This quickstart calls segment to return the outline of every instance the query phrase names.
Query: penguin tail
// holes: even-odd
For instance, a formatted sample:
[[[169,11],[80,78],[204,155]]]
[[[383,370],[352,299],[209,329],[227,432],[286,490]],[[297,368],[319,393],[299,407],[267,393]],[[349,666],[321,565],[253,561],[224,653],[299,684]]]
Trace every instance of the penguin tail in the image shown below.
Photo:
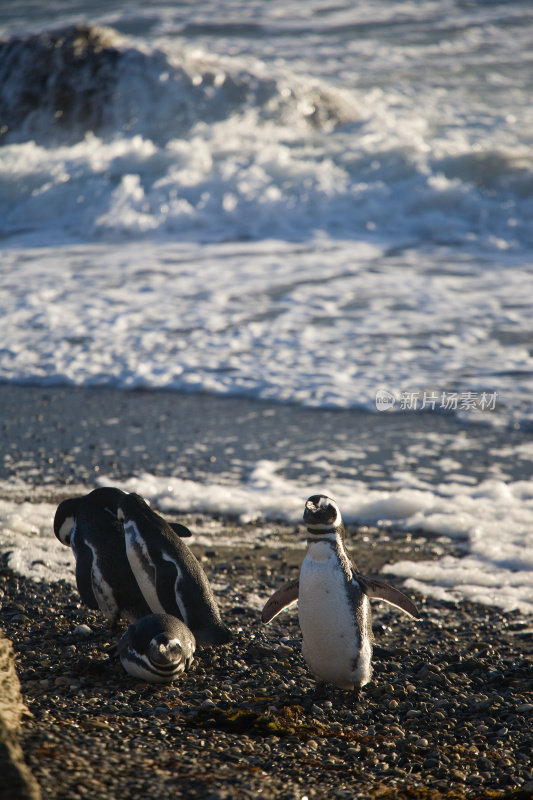
[[[227,644],[233,640],[233,634],[227,627],[223,625],[213,626],[199,630],[194,632],[195,637],[198,644],[206,646]]]

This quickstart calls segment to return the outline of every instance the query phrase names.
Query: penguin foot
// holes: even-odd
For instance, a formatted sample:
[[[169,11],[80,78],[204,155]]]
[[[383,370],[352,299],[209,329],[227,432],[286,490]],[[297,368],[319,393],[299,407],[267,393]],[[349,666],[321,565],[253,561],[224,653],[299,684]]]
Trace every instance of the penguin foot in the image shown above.
[[[106,650],[107,654],[110,658],[115,658],[118,654],[118,642],[114,642],[109,645]]]
[[[315,688],[311,690],[306,694],[303,705],[306,711],[309,711],[314,704],[325,701],[328,697],[327,683],[322,681],[321,681],[316,684]]]
[[[355,686],[351,696],[351,705],[354,709],[359,706],[362,699],[362,686]]]
[[[322,700],[326,699],[328,694],[327,685],[326,681],[319,681],[315,688],[314,694],[315,700]]]

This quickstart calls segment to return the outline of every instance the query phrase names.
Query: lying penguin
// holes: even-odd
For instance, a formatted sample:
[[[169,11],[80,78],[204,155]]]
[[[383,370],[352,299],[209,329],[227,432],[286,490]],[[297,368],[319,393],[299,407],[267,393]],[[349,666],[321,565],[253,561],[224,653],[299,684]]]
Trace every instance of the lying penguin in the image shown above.
[[[118,643],[118,653],[124,669],[134,677],[154,683],[168,683],[174,680],[192,665],[196,645],[195,638],[187,626],[180,620],[168,614],[151,614],[130,625]]]
[[[368,598],[375,598],[396,606],[415,619],[420,617],[417,608],[403,593],[384,582],[366,577],[357,572],[344,547],[344,526],[339,508],[333,500],[323,495],[314,495],[307,500],[303,518],[308,532],[307,551],[301,567],[299,579],[286,584],[273,594],[263,609],[262,620],[266,624],[285,608],[298,601],[300,626],[302,633],[302,653],[310,669],[322,684],[330,683],[340,688],[360,690],[371,678],[372,638],[371,610]]]
[[[231,640],[232,634],[222,621],[218,607],[205,573],[193,553],[161,516],[151,509],[139,495],[133,493],[125,496],[119,504],[118,515],[124,525],[126,554],[138,584],[152,612],[171,614],[184,622],[192,632],[198,644],[206,645],[223,644]]]

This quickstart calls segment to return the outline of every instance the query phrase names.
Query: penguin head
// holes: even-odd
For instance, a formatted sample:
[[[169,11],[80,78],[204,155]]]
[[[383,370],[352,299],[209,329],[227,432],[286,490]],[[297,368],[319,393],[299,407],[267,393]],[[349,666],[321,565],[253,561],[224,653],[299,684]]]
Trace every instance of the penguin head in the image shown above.
[[[123,491],[114,487],[104,486],[91,491],[84,499],[93,506],[96,507],[103,508],[115,517],[117,516],[117,510],[120,503],[127,494]]]
[[[178,662],[183,656],[183,651],[181,643],[178,638],[170,638],[164,633],[160,633],[151,640],[148,649],[148,655],[150,662],[157,666],[164,666]]]
[[[327,531],[332,532],[337,529],[342,530],[343,526],[341,514],[338,505],[330,498],[323,495],[312,495],[306,502],[303,517],[303,521],[310,533],[320,535]]]
[[[148,516],[149,517],[153,513],[145,499],[136,493],[125,494],[121,497],[117,507],[117,518],[121,521],[125,521],[132,518],[140,518]]]
[[[56,537],[66,546],[70,546],[72,532],[75,525],[77,512],[81,497],[75,497],[66,500],[60,503],[57,508],[54,518],[53,526]]]

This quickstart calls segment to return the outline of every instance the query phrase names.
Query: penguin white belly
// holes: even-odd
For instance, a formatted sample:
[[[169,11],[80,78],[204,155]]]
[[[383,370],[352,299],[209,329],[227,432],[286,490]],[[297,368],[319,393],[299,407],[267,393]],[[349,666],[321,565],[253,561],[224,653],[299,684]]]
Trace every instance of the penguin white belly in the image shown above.
[[[299,588],[299,618],[303,639],[302,650],[304,658],[311,670],[318,679],[345,689],[362,686],[370,680],[371,645],[366,634],[366,623],[368,616],[368,599],[362,596],[359,612],[362,619],[363,642],[358,627],[355,610],[347,592],[346,576],[336,556],[330,547],[317,549],[318,543],[313,546],[315,557],[306,556],[302,564]]]

